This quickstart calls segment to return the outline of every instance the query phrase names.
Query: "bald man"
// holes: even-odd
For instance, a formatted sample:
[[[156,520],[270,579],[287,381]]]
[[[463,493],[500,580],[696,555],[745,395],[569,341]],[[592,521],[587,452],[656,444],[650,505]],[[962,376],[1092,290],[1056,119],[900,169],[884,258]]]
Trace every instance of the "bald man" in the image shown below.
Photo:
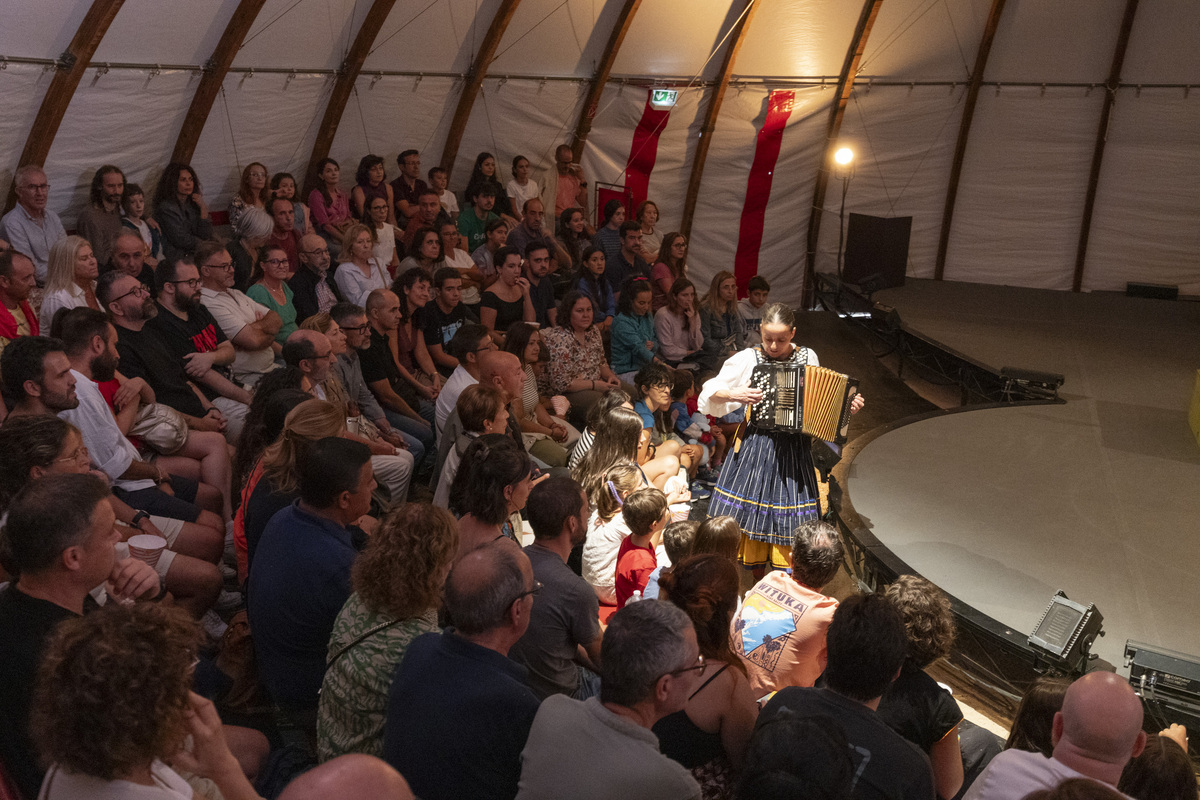
[[[965,800],[1019,800],[1035,790],[1052,788],[1070,778],[1088,778],[1112,786],[1116,786],[1126,762],[1142,753],[1147,737],[1142,729],[1143,711],[1141,702],[1128,682],[1110,672],[1092,672],[1077,680],[1068,688],[1062,709],[1055,714],[1052,730],[1053,756],[1048,759],[1038,753],[1008,750],[997,756],[975,782],[965,796]]]
[[[380,759],[365,754],[350,754],[333,759],[304,773],[292,781],[279,796],[279,800],[328,800],[332,798],[370,798],[374,800],[414,800],[414,796],[402,775]]]
[[[330,271],[330,255],[326,241],[316,234],[308,233],[300,238],[297,247],[298,264],[293,264],[294,274],[287,281],[293,292],[298,321],[300,322],[317,313],[330,310],[332,306],[343,300]]]
[[[502,536],[465,553],[453,567],[444,586],[445,609],[455,627],[446,633],[426,633],[413,641],[396,671],[388,697],[383,757],[403,774],[422,800],[455,800],[460,797],[481,800],[510,800],[516,795],[521,766],[520,757],[540,702],[527,685],[527,669],[506,657],[509,650],[525,633],[540,584],[535,580],[529,559],[516,543]]]

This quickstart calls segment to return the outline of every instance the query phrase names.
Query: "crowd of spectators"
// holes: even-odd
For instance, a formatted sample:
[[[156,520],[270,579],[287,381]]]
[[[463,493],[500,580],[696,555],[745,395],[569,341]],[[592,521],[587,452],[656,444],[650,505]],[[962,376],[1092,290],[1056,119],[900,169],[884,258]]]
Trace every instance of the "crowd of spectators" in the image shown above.
[[[689,277],[687,238],[661,229],[658,204],[607,202],[595,230],[589,222],[587,179],[565,144],[544,177],[518,154],[506,183],[493,153],[480,153],[461,195],[439,166],[422,176],[420,152],[403,150],[392,181],[383,157],[364,155],[347,192],[338,162],[322,159],[306,184],[251,162],[219,226],[190,165],[168,164],[150,199],[113,164],[97,169],[74,233],[47,206],[46,172],[32,164],[16,171],[17,204],[0,229],[0,567],[0,796],[48,798],[324,797],[521,798],[1010,798],[1070,795],[1080,777],[1139,798],[1196,796],[1181,729],[1146,742],[1139,703],[1128,685],[1105,673],[1030,688],[1007,745],[967,723],[953,697],[924,670],[949,653],[955,634],[947,598],[931,583],[905,575],[884,591],[835,599],[829,589],[846,556],[836,528],[808,521],[795,530],[789,567],[743,586],[736,566],[742,533],[731,516],[698,520],[738,418],[707,418],[695,408],[698,390],[730,355],[754,344],[771,286],[756,276],[740,301],[734,274],[721,270],[702,292]]]

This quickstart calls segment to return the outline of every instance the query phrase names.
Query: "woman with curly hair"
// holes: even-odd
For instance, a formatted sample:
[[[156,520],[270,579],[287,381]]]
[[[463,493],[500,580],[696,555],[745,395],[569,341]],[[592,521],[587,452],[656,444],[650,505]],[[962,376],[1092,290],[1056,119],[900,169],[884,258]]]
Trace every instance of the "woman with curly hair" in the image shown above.
[[[940,797],[953,798],[963,784],[964,768],[958,733],[963,716],[954,698],[923,670],[928,666],[949,654],[955,639],[955,624],[949,600],[934,584],[916,575],[902,575],[886,590],[886,596],[899,610],[904,621],[908,644],[907,657],[897,678],[883,695],[878,708],[879,717],[896,732],[923,750],[929,757],[933,767],[936,788]]]
[[[237,193],[231,201],[228,211],[228,221],[235,236],[240,236],[242,219],[248,209],[253,208],[269,213],[268,204],[271,198],[268,186],[268,170],[261,162],[252,162],[244,168]]]
[[[391,678],[411,641],[425,632],[436,632],[440,594],[459,544],[457,523],[447,511],[428,504],[412,503],[396,507],[386,516],[355,563],[352,575],[353,593],[339,614],[333,628],[317,719],[318,755],[322,762],[349,752],[382,756],[385,713]]]
[[[692,555],[663,573],[659,579],[660,599],[668,600],[683,610],[693,622],[703,663],[696,685],[684,708],[659,720],[653,727],[663,753],[691,770],[699,783],[705,799],[730,797],[733,787],[733,770],[741,767],[757,717],[758,708],[744,664],[730,646],[730,623],[739,598],[739,580],[737,570],[731,558],[714,554]]]
[[[45,800],[140,797],[149,800],[181,800],[193,797],[191,786],[163,761],[170,759],[173,763],[214,782],[227,800],[258,800],[256,793],[226,739],[226,733],[211,702],[189,691],[197,658],[199,630],[181,609],[159,604],[139,604],[129,607],[111,604],[84,617],[63,621],[49,642],[36,688],[31,720],[32,735],[45,761],[50,763],[39,797]],[[266,744],[260,733],[253,736],[258,760],[265,755]],[[185,751],[185,737],[192,736],[190,751]]]

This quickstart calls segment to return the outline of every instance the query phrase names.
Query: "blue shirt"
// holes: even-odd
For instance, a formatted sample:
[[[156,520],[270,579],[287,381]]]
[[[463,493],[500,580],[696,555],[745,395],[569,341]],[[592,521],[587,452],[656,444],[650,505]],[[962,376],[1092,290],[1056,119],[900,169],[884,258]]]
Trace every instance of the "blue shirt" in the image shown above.
[[[426,800],[456,800],[460,798],[510,800],[516,796],[521,769],[521,754],[540,703],[526,683],[526,669],[499,653],[449,632],[424,634],[413,641],[396,670],[389,693],[385,728],[383,758],[406,777],[414,794]]]
[[[357,553],[348,530],[334,522],[302,510],[297,501],[277,512],[266,526],[250,569],[247,605],[261,679],[277,703],[297,709],[315,709],[324,674],[327,650],[335,619],[351,593],[350,574]]]
[[[611,334],[612,369],[617,375],[636,371],[646,364],[652,361],[658,349],[658,341],[653,315],[649,314],[638,316],[622,313],[614,317]],[[647,349],[645,345],[646,340],[654,343],[654,350]]]
[[[653,429],[656,427],[656,423],[653,412],[650,411],[644,401],[638,401],[634,406],[634,411],[639,414],[643,422],[643,427]]]

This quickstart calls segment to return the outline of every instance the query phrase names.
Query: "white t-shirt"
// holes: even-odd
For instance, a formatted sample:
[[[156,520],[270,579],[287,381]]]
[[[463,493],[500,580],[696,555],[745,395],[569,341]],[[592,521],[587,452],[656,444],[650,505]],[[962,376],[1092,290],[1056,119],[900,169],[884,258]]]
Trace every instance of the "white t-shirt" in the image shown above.
[[[386,268],[392,261],[396,246],[395,237],[395,228],[386,222],[382,227],[375,230],[379,241],[374,244],[373,252],[375,259]]]
[[[72,368],[71,372],[76,381],[76,392],[79,402],[76,408],[59,412],[58,416],[80,430],[84,445],[88,448],[91,464],[110,478],[114,486],[131,492],[155,487],[155,481],[147,479],[127,480],[120,479],[133,462],[142,460],[136,449],[120,429],[96,382]]]
[[[1069,779],[1089,777],[1052,758],[1047,758],[1040,753],[1009,749],[997,755],[975,781],[965,795],[963,800],[1018,800],[1037,790],[1050,789]]]
[[[631,532],[624,520],[623,514],[619,512],[608,522],[602,521],[594,511],[589,520],[588,532],[582,555],[582,577],[591,585],[601,602],[612,605],[616,605],[615,585],[616,563],[621,543]]]
[[[452,219],[456,219],[459,213],[459,205],[456,197],[453,192],[446,189],[438,196],[442,206]]]
[[[523,214],[524,203],[529,200],[536,198],[540,200],[541,190],[536,181],[529,179],[523,188],[514,178],[507,183],[506,188],[506,193],[512,200],[512,204],[514,211]]]
[[[201,291],[202,303],[221,328],[227,339],[232,341],[243,328],[263,318],[270,310],[236,289],[229,289],[221,293],[204,287]],[[235,378],[245,383],[255,383],[264,374],[274,369],[274,350],[268,346],[256,351],[237,349],[231,369]]]
[[[460,365],[454,371],[444,384],[437,398],[435,408],[435,419],[438,437],[440,437],[448,417],[455,409],[458,397],[464,389],[479,382]]]
[[[476,264],[470,255],[465,251],[455,247],[444,259],[444,265],[463,271],[471,270],[476,268]],[[461,303],[470,306],[478,305],[481,301],[481,293],[479,288],[475,286],[468,287],[464,284],[461,294]]]
[[[151,764],[150,770],[154,785],[149,786],[122,780],[111,780],[69,772],[55,764],[47,772],[37,800],[191,800],[194,794],[190,785],[169,767],[155,759]]]

